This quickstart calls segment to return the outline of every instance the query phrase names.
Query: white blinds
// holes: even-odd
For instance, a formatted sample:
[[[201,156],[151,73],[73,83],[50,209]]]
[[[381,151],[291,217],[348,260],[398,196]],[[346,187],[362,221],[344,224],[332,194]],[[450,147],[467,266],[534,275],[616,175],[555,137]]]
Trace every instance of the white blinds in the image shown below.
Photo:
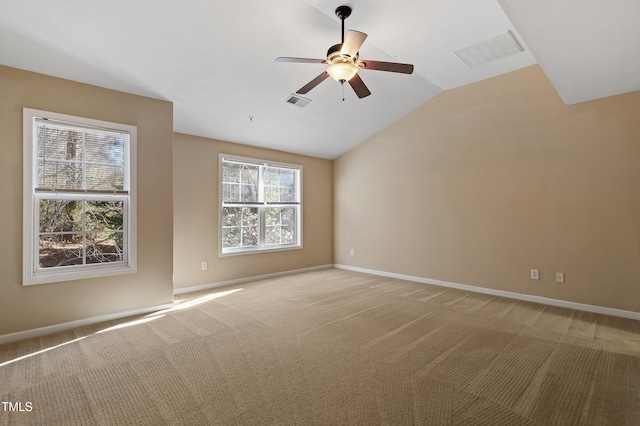
[[[107,129],[72,125],[40,118],[35,118],[37,145],[37,191],[101,192],[118,193],[127,193],[129,188],[127,177],[125,152],[129,141],[129,134]]]

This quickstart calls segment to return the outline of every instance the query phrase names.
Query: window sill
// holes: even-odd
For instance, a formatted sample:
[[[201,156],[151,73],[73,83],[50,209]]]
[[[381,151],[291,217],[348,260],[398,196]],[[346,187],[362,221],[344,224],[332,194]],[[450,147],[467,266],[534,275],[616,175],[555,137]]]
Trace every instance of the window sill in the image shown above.
[[[298,245],[286,246],[272,247],[274,248],[263,248],[241,249],[233,249],[232,251],[222,252],[219,253],[219,257],[225,257],[242,255],[246,255],[266,253],[286,251],[299,250],[303,248],[302,244]]]
[[[128,265],[119,265],[117,266],[111,265],[109,266],[98,266],[94,268],[85,268],[81,270],[63,271],[50,271],[35,273],[25,273],[23,280],[23,286],[37,285],[60,282],[103,277],[136,273],[138,268]]]

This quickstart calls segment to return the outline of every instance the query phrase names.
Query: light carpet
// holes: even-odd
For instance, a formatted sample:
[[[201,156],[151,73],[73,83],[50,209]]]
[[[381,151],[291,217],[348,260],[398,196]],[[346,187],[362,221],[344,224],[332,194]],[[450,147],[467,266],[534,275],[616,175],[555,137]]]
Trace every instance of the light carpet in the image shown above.
[[[0,400],[31,405],[31,411],[9,411],[0,406],[0,425],[467,425],[640,425],[640,322],[618,318],[342,270],[328,269],[177,296],[176,308],[0,346]]]

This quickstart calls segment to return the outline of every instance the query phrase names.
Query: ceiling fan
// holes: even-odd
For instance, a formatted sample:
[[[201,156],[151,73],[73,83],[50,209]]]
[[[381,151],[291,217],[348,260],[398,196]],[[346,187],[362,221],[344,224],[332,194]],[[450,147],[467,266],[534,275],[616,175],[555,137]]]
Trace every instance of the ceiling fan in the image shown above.
[[[328,68],[319,75],[296,92],[298,94],[306,94],[330,76],[335,80],[341,83],[348,82],[360,99],[372,94],[358,74],[359,69],[366,69],[409,74],[413,73],[413,65],[400,63],[363,60],[359,58],[359,50],[368,34],[353,30],[349,30],[345,38],[344,23],[345,19],[350,16],[352,9],[348,6],[343,5],[336,8],[335,13],[342,23],[342,43],[331,46],[328,50],[326,59],[317,59],[286,57],[279,57],[274,60],[278,62],[311,63],[328,64]]]

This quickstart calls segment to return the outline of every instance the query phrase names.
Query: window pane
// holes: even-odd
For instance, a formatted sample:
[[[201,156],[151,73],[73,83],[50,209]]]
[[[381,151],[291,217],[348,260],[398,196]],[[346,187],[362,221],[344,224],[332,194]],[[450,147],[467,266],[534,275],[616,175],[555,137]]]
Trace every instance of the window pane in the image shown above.
[[[267,219],[267,225],[289,225],[287,226],[295,225],[295,217],[296,207],[271,207],[267,208],[266,207],[265,216]]]
[[[85,227],[87,231],[101,230],[122,231],[123,227],[124,207],[124,203],[121,201],[87,201],[85,206],[86,210],[85,219]]]
[[[278,228],[276,227],[271,226],[267,226],[266,231],[266,244],[268,245],[279,244],[280,242],[280,233]]]
[[[240,229],[238,226],[233,228],[223,228],[222,233],[222,240],[224,248],[229,248],[240,247],[241,238]]]
[[[60,200],[42,199],[40,203],[40,232],[39,263],[41,268],[123,261],[124,234],[123,229],[124,201],[102,201]]]
[[[52,189],[82,189],[82,167],[83,155],[82,132],[39,126],[37,130],[37,136],[38,144],[37,148],[38,168],[38,187]]]
[[[282,220],[282,224],[291,226],[295,225],[296,209],[297,208],[283,208],[282,210],[281,208]]]
[[[241,208],[229,207],[223,207],[223,214],[222,221],[223,227],[229,227],[231,226],[236,227],[240,227],[241,217]]]
[[[240,188],[240,201],[245,202],[257,202],[259,193],[258,188],[259,167],[251,165],[242,165],[240,180],[241,185]]]
[[[255,165],[251,165],[244,164],[241,165],[241,169],[240,182],[250,184],[257,186],[259,170],[259,166]]]
[[[264,174],[265,186],[264,190],[266,202],[293,202],[297,201],[295,191],[295,171],[290,169],[277,168],[273,167],[266,167]]]
[[[254,202],[258,201],[258,194],[257,185],[241,184],[239,188],[240,196],[238,201],[245,202]]]
[[[85,188],[91,190],[124,190],[124,168],[120,166],[115,166],[104,164],[86,164],[86,184]]]
[[[248,208],[244,207],[246,208],[242,208],[242,226],[257,226],[258,222],[258,208]]]
[[[266,232],[266,245],[277,245],[292,244],[296,242],[295,235],[295,227],[279,226],[277,227],[267,227]]]
[[[259,239],[258,225],[259,221],[258,208],[254,207],[224,207],[222,221],[223,225],[222,234],[222,238],[223,248],[244,247],[254,246],[258,245]]]
[[[41,199],[39,209],[39,230],[41,233],[64,232],[69,232],[82,231],[83,207],[83,202],[76,200],[61,200]]]
[[[242,220],[242,212],[241,208],[231,207],[223,207],[222,226],[223,226],[222,233],[223,248],[240,247],[241,237],[240,229]]]
[[[124,152],[127,135],[111,135],[88,131],[76,131],[41,125],[37,127],[37,139],[38,187],[50,189],[70,189],[121,190],[125,188]]]
[[[296,215],[296,208],[289,207],[283,208],[277,208],[274,207],[265,209],[266,235],[266,245],[287,244],[291,244],[296,242],[296,225],[295,221]]]
[[[48,189],[82,189],[82,167],[80,163],[69,162],[40,159],[38,162],[38,187]]]
[[[222,162],[222,174],[223,196],[223,202],[257,202],[259,197],[258,184],[259,170],[259,166],[227,162]]]
[[[244,207],[246,208],[242,208],[242,240],[241,247],[257,246],[259,240],[258,225],[259,219],[258,212],[258,208],[248,208]]]
[[[265,225],[268,226],[273,226],[278,225],[280,221],[279,214],[280,209],[276,208],[266,208],[265,211]]]
[[[91,133],[87,132],[85,135],[85,175],[86,181],[85,188],[99,190],[120,190],[124,189],[124,150],[125,140],[123,135],[108,135],[97,133]]]
[[[234,183],[239,183],[239,178],[240,174],[239,172],[241,165],[236,163],[223,162],[223,182]]]
[[[249,227],[242,227],[242,247],[258,246],[258,230],[257,226],[253,226]]]
[[[65,266],[78,265],[83,264],[82,233],[75,234],[69,233],[67,234],[61,234],[40,236],[39,251],[39,267],[44,268]]]
[[[239,193],[239,184],[235,183],[223,183],[223,202],[236,202],[240,200]]]
[[[89,264],[102,263],[119,262],[123,261],[123,234],[120,232],[95,232],[95,233],[86,233],[86,263]]]
[[[294,243],[296,239],[295,234],[295,228],[291,226],[283,226],[281,229],[281,243],[284,244],[290,244]]]

